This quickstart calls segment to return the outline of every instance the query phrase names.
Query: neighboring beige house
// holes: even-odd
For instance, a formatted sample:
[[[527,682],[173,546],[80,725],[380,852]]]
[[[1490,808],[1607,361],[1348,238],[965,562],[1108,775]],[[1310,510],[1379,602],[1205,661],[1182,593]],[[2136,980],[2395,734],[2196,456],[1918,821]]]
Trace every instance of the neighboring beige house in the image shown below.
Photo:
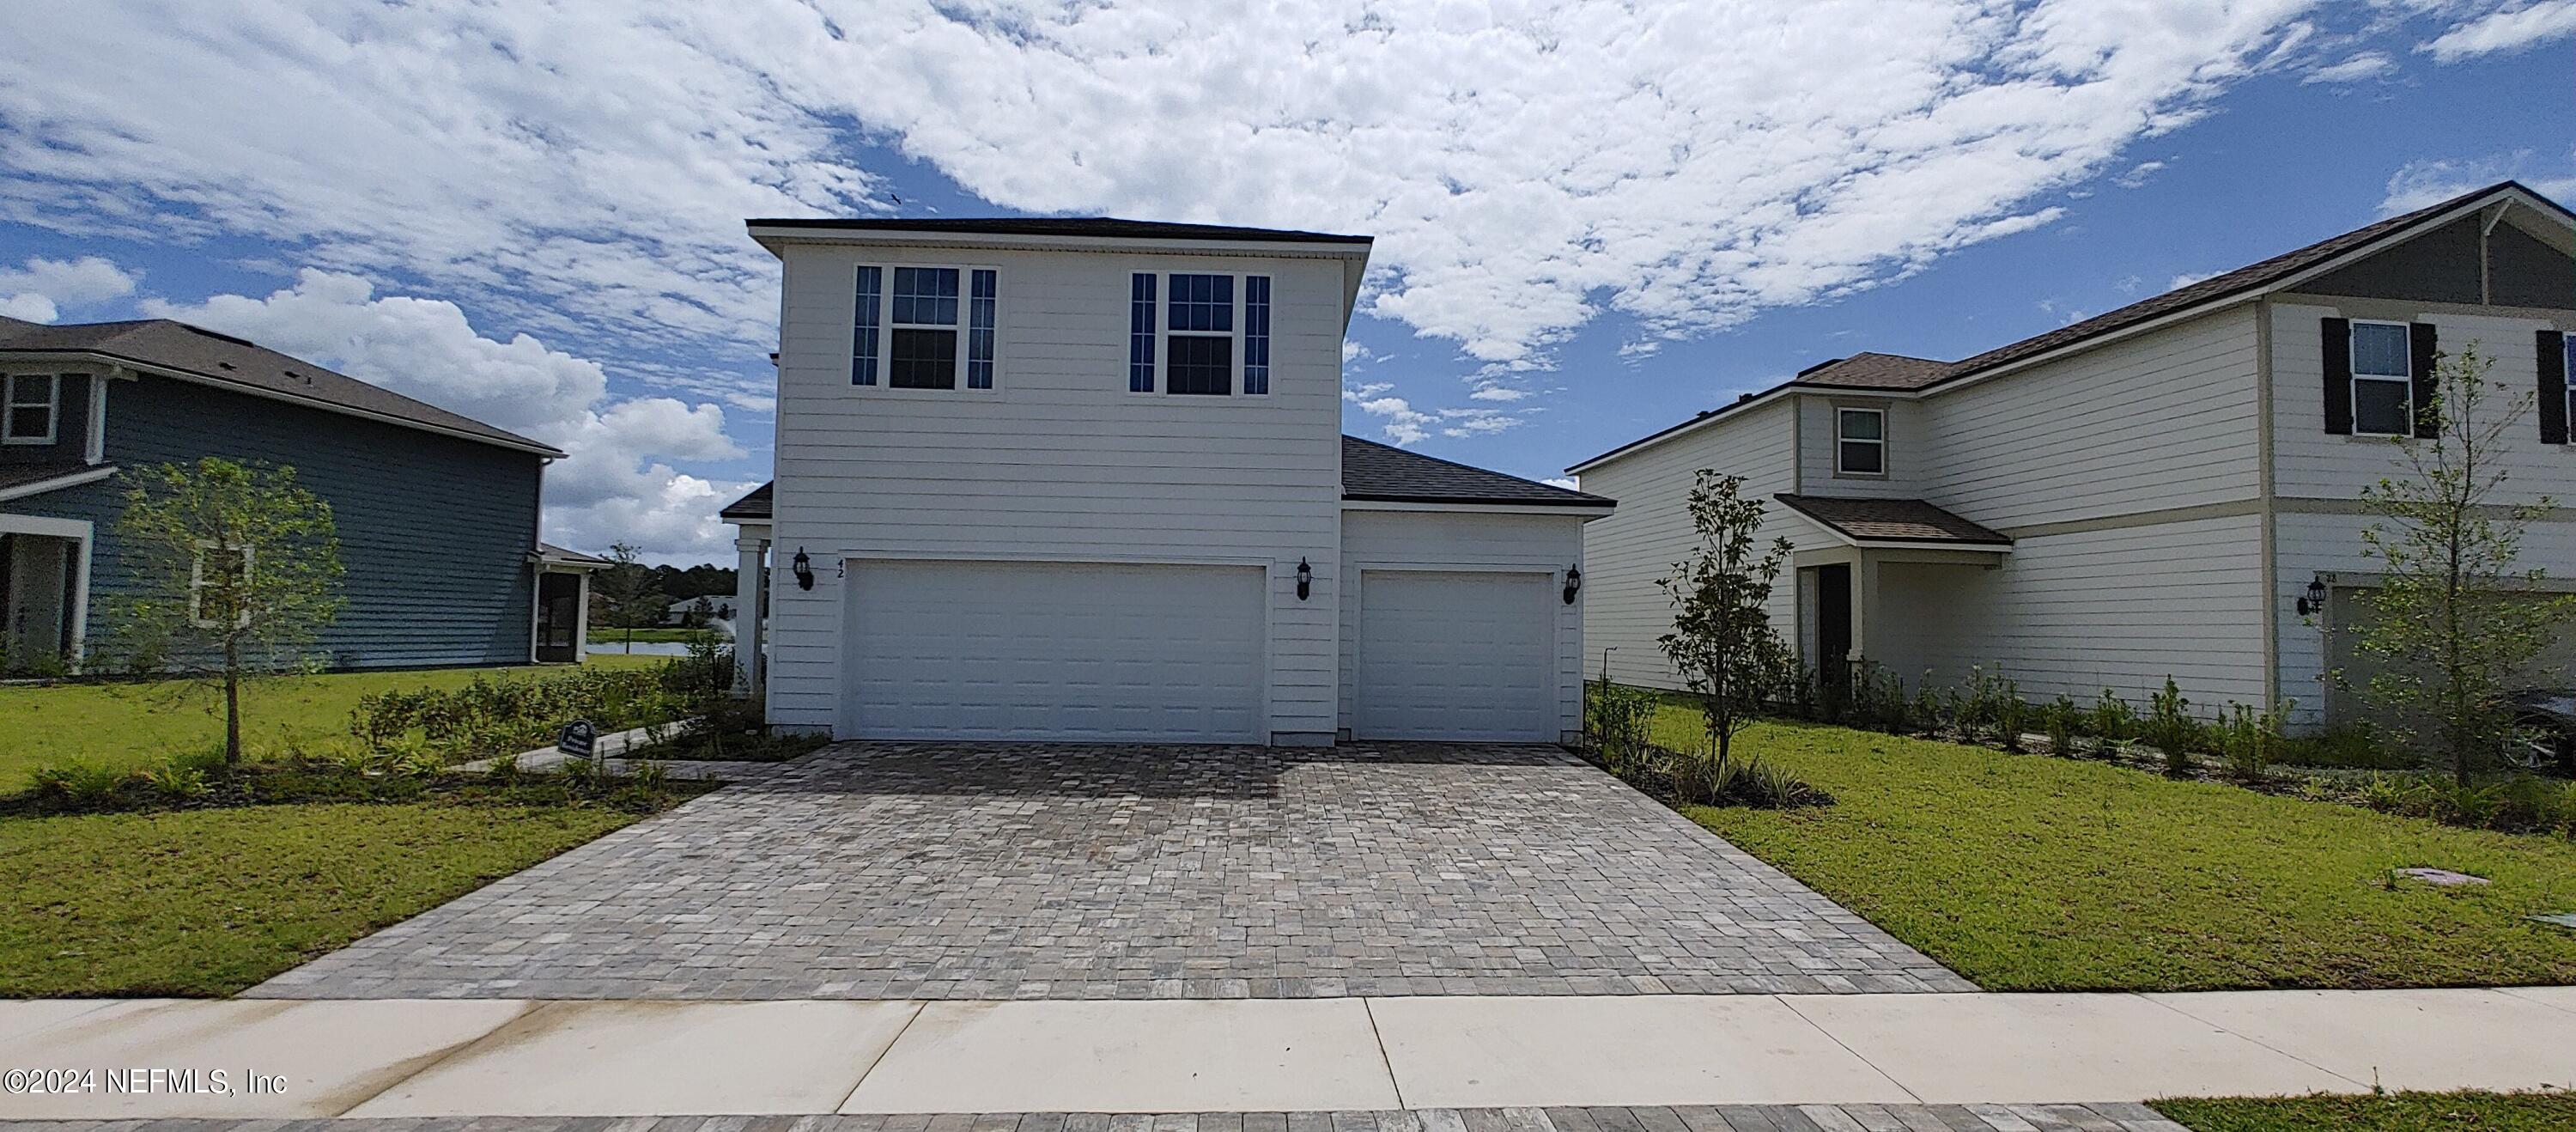
[[[1372,245],[1366,237],[1104,219],[752,220],[751,235],[783,261],[775,481],[722,511],[741,530],[741,608],[753,609],[768,561],[767,623],[744,618],[739,655],[773,725],[851,738],[1172,741],[1329,745],[1341,737],[1556,741],[1580,728],[1581,526],[1611,511],[1611,501],[1341,436],[1343,335]]]
[[[2362,669],[2349,644],[2357,593],[2377,583],[2362,550],[2361,488],[2393,472],[2433,355],[2472,344],[2494,361],[2493,378],[2537,395],[2540,409],[2514,431],[2503,499],[2550,496],[2562,505],[2526,538],[2525,561],[2576,579],[2576,449],[2569,446],[2566,333],[2576,326],[2576,216],[2508,181],[1955,363],[1869,352],[1812,367],[1781,384],[1574,466],[1584,489],[1620,499],[1620,511],[1585,528],[1587,668],[1647,687],[1677,685],[1655,639],[1670,626],[1669,602],[1656,585],[1692,541],[1682,503],[1697,468],[1739,475],[1769,507],[1768,530],[1796,546],[1795,571],[1775,590],[1774,620],[1808,661],[1865,657],[1916,681],[1963,679],[1972,664],[2001,670],[2032,700],[2066,693],[2088,700],[2106,686],[2137,700],[2172,676],[2197,706],[2295,704],[2298,725],[2350,719],[2359,708],[2327,673]],[[2576,659],[2576,636],[2551,661]]]

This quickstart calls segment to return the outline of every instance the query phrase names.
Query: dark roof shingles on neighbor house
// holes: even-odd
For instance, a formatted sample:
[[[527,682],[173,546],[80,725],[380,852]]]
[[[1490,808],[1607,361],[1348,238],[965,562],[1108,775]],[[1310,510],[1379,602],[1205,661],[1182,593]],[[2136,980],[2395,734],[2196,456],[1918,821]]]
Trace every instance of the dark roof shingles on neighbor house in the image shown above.
[[[1610,508],[1616,504],[1610,499],[1439,459],[1346,435],[1342,437],[1343,498],[1347,500],[1423,503]],[[774,483],[767,483],[722,509],[720,518],[733,522],[770,520]]]
[[[2129,305],[1951,363],[1899,355],[1866,352],[1812,366],[1763,394],[1785,389],[1924,390],[2142,324],[2210,302],[2266,288],[2377,241],[2448,214],[2476,200],[2514,189],[2533,199],[2551,203],[2518,182],[2506,180],[2202,280]],[[1648,443],[1762,396],[1748,393],[1734,402],[1605,452],[1578,465],[1589,464]]]
[[[905,219],[889,218],[757,218],[746,221],[750,228],[797,228],[860,231],[944,233],[997,236],[1027,236],[1212,241],[1371,244],[1374,237],[1295,230],[1130,220],[1104,217],[1027,217],[1019,218]]]
[[[1814,496],[1782,493],[1774,497],[1785,506],[1854,540],[1936,543],[1970,546],[2010,546],[2011,538],[1919,499]]]
[[[1405,451],[1399,448],[1345,435],[1342,439],[1343,499],[1352,500],[1402,502],[1598,507],[1614,506],[1610,499]]]
[[[559,455],[555,448],[243,340],[167,319],[64,325],[47,325],[0,317],[0,359],[13,354],[88,354],[189,374],[223,385],[274,394],[384,418],[402,423]]]
[[[772,518],[772,506],[773,483],[764,483],[720,511],[720,518],[726,521],[765,520]]]

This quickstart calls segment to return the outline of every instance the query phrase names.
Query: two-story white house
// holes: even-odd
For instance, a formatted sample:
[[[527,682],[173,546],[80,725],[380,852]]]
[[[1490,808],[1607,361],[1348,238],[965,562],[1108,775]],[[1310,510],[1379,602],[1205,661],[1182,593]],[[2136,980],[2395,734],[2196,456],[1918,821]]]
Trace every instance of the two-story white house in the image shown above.
[[[1582,525],[1612,512],[1612,501],[1342,436],[1342,341],[1372,245],[1365,236],[1101,219],[750,220],[751,235],[782,260],[775,481],[725,509],[743,550],[737,608],[754,611],[766,561],[769,617],[744,617],[738,655],[772,725],[850,738],[1235,742],[1314,746],[1347,739],[1557,740],[1580,727]]]
[[[2537,399],[2513,435],[2503,502],[2550,496],[2560,505],[2524,542],[2525,563],[2576,578],[2576,448],[2569,445],[2568,333],[2576,324],[2576,216],[2510,181],[2384,221],[1958,362],[1868,352],[1814,366],[1771,388],[1573,466],[1583,488],[1620,499],[1619,513],[1586,527],[1586,647],[1621,682],[1670,688],[1677,683],[1655,643],[1672,618],[1657,584],[1692,541],[1682,502],[1698,468],[1745,477],[1747,493],[1769,502],[1766,528],[1795,545],[1795,571],[1775,590],[1773,618],[1810,665],[1866,658],[1914,682],[1963,680],[1972,664],[2001,670],[2034,700],[2065,693],[2087,701],[2106,686],[2138,700],[2171,676],[2199,706],[2295,704],[2298,725],[2355,718],[2361,707],[2341,685],[2367,682],[2349,630],[2365,607],[2354,598],[2379,580],[2363,551],[2361,488],[2398,471],[2399,447],[2416,435],[2435,357],[2471,345],[2494,363],[2490,376]],[[2542,667],[2576,660],[2576,633]]]

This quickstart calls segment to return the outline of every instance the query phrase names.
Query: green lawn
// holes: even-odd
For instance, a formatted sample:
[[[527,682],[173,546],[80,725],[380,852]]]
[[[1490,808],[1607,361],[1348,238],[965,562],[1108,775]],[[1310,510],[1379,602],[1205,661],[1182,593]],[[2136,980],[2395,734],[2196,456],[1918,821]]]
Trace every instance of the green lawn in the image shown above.
[[[604,807],[527,807],[429,802],[397,805],[315,804],[0,821],[0,997],[228,994],[638,819],[638,815]]]
[[[2348,988],[2576,983],[2576,931],[2524,921],[2528,913],[2576,910],[2576,843],[2556,838],[2479,832],[2105,765],[1818,726],[1762,723],[1738,738],[1738,747],[1774,760],[1839,799],[1830,807],[1787,811],[1687,808],[1687,815],[1991,990],[2162,990],[2270,987]],[[2490,887],[2444,889],[2390,879],[2393,868],[2440,866],[2494,879]],[[1658,739],[1679,745],[1696,732],[1697,716],[1668,705],[1657,720]]]
[[[45,764],[76,758],[98,763],[143,764],[186,751],[207,749],[222,742],[222,724],[217,697],[200,693],[174,703],[165,684],[68,684],[0,688],[0,794],[24,788],[28,772]],[[244,702],[244,741],[254,756],[275,752],[289,742],[305,743],[347,736],[347,720],[359,697],[384,690],[459,686],[476,676],[499,678],[535,668],[471,668],[334,674],[280,678],[255,684]],[[593,657],[590,663],[623,666],[662,663],[668,657]]]
[[[2466,1092],[2462,1093],[2401,1093],[2382,1096],[2365,1096],[2157,1101],[2153,1106],[2167,1116],[2199,1132],[2411,1132],[2427,1129],[2455,1129],[2464,1132],[2538,1132],[2576,1128],[2576,1093],[2528,1093],[2506,1094]]]

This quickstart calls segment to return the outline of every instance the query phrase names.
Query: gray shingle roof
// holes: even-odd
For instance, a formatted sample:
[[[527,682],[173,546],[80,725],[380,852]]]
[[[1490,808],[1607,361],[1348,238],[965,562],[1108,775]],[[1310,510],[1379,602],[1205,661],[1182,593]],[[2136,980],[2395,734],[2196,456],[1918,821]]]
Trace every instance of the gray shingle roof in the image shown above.
[[[613,564],[611,559],[576,551],[540,541],[537,545],[537,552],[541,558],[561,562],[605,566]]]
[[[727,521],[764,520],[772,518],[772,502],[773,482],[763,484],[720,511],[720,518]]]
[[[1773,497],[1796,512],[1855,540],[1939,543],[1967,546],[2010,546],[2011,538],[1919,499],[1867,498],[1782,494]]]
[[[357,412],[404,424],[558,456],[563,453],[552,447],[241,339],[166,319],[63,325],[47,325],[0,317],[0,359],[13,354],[65,353],[86,354],[181,372],[218,383],[310,402],[322,408]]]
[[[1342,438],[1343,499],[1365,501],[1546,506],[1602,508],[1616,506],[1613,500],[1415,453],[1347,435]],[[771,519],[773,482],[764,484],[721,510],[720,518],[735,522]]]
[[[1799,373],[1793,383],[1803,386],[1866,389],[1917,389],[1941,380],[1951,371],[1951,365],[1937,360],[1873,352],[1864,352],[1811,367]]]
[[[0,493],[28,487],[48,481],[95,471],[116,472],[113,465],[91,465],[82,461],[56,461],[58,462],[0,464]]]
[[[1347,435],[1342,438],[1343,498],[1348,500],[1593,507],[1614,507],[1614,500],[1435,458]]]
[[[1106,217],[929,218],[754,218],[745,222],[751,227],[973,234],[1216,241],[1371,244],[1374,237],[1295,230],[1131,220]]]

